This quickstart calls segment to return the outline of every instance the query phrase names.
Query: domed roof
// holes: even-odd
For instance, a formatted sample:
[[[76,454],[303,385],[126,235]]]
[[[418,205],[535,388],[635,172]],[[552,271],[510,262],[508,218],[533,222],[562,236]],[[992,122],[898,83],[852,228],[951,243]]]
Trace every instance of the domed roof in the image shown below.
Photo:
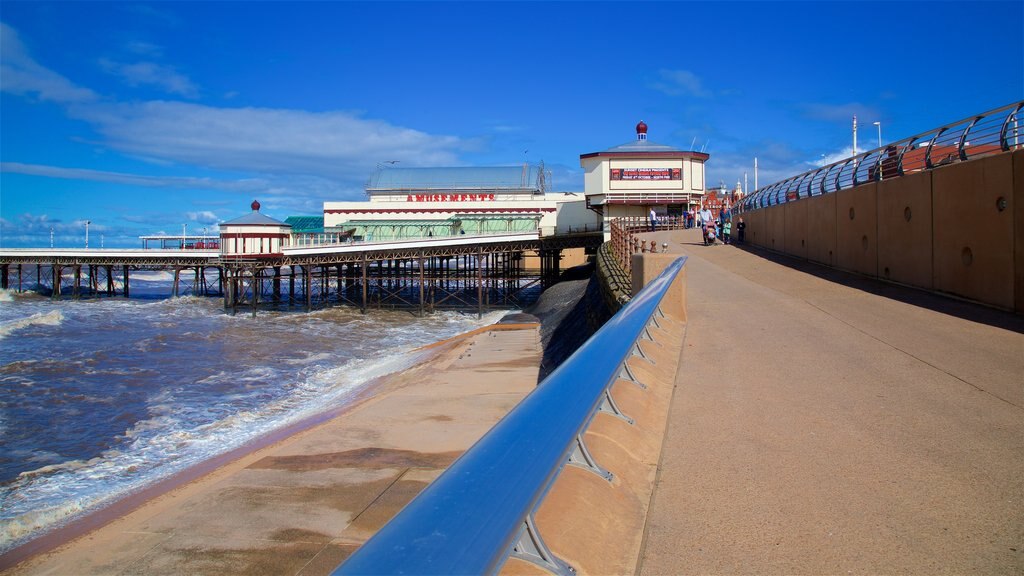
[[[641,120],[636,126],[636,130],[637,134],[646,134],[648,129],[647,125]]]
[[[220,224],[222,227],[227,225],[234,226],[240,225],[267,226],[291,227],[291,225],[277,220],[265,215],[261,214],[259,210],[261,206],[259,202],[255,200],[251,203],[252,212],[246,215]]]

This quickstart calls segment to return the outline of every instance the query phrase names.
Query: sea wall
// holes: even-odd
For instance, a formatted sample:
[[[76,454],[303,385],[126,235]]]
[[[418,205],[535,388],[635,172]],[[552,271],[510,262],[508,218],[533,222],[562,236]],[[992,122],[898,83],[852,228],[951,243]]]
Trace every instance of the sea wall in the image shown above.
[[[636,572],[661,453],[686,327],[686,278],[685,267],[673,283],[660,306],[663,313],[648,329],[650,338],[637,341],[643,355],[631,355],[625,362],[637,382],[620,377],[611,385],[610,394],[624,418],[603,410],[596,413],[582,437],[589,453],[597,464],[612,474],[611,480],[579,466],[565,466],[538,510],[535,518],[538,531],[553,554],[573,567],[577,574],[631,574]],[[678,254],[635,254],[632,264],[634,288],[638,290],[655,278]],[[501,574],[539,574],[537,567],[511,557],[501,570]]]
[[[846,190],[743,213],[749,244],[854,273],[959,297],[1024,314],[1024,149],[958,163],[879,182],[871,182]]]

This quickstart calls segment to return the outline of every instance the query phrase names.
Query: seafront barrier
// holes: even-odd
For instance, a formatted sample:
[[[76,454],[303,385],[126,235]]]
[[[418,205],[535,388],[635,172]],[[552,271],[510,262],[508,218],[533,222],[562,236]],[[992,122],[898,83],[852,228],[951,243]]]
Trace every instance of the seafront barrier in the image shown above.
[[[629,573],[637,566],[683,340],[686,318],[684,257],[649,253],[632,255],[634,297],[612,319],[446,471],[334,572],[338,574],[388,573],[530,573],[539,568],[552,573]]]
[[[747,243],[807,261],[885,281],[959,297],[1020,314],[1024,312],[1024,144],[1019,135],[1018,116],[1024,108],[1024,101],[925,132],[758,189],[739,203],[733,219],[744,218]]]
[[[170,482],[114,508],[89,517],[86,522],[0,559],[0,566],[18,574],[61,573],[101,574],[123,567],[146,573],[327,573],[347,557],[522,398],[537,387],[540,358],[540,326],[519,315],[514,324],[503,323],[431,347],[432,360],[371,385],[356,404],[319,418],[312,428],[285,431],[267,440],[270,444],[194,472],[188,479]],[[645,332],[655,340],[641,339],[637,349],[647,357],[628,357],[609,391],[623,417],[596,413],[583,437],[591,457],[613,474],[611,481],[569,465],[535,514],[536,524],[557,554],[581,572],[603,573],[609,566],[635,564],[649,492],[657,462],[661,433],[680,343],[682,307],[665,300],[660,317]],[[581,488],[605,491],[608,502],[597,514],[614,513],[618,519],[613,526],[602,520],[601,536],[613,539],[600,553],[576,549],[570,534],[559,535],[566,511],[588,506],[571,498]],[[565,417],[560,406],[552,406],[553,418]],[[584,509],[576,522],[592,523]],[[523,560],[509,560],[507,570],[523,564]]]

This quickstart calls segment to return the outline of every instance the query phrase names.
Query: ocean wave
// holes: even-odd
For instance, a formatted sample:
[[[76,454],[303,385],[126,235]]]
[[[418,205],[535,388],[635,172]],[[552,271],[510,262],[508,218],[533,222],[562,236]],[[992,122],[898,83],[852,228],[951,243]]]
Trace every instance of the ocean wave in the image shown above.
[[[478,319],[475,314],[441,313],[410,321],[408,314],[367,314],[336,309],[310,314],[261,315],[260,322],[221,314],[206,324],[182,324],[180,334],[203,327],[212,331],[210,337],[242,351],[274,342],[265,356],[239,353],[201,371],[181,372],[187,379],[167,382],[149,392],[141,419],[133,420],[100,456],[57,462],[52,455],[36,460],[38,466],[0,487],[0,552],[207,460],[214,458],[280,429],[348,404],[377,378],[408,369],[436,352],[419,347],[498,321],[504,312],[491,312]],[[141,304],[137,312],[158,323],[179,308],[166,302]],[[140,339],[153,354],[161,354],[159,341],[173,336],[166,331]],[[145,368],[157,370],[149,360]]]
[[[0,322],[0,338],[1,340],[17,330],[36,325],[58,326],[63,322],[64,316],[60,310],[55,310],[45,313],[38,313],[22,318]]]

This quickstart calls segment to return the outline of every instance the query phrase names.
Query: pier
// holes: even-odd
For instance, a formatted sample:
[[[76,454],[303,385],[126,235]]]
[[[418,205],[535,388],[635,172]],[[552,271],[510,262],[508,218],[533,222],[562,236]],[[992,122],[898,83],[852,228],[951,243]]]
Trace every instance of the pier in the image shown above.
[[[610,222],[611,241],[598,250],[599,279],[622,309],[560,367],[534,388],[535,341],[529,326],[492,327],[447,344],[424,378],[400,374],[375,397],[313,429],[239,459],[161,500],[127,506],[122,517],[56,551],[15,567],[15,574],[108,573],[114,568],[150,573],[455,573],[648,574],[1021,573],[1024,479],[1024,252],[1018,249],[1024,240],[1024,153],[1016,138],[1016,118],[1024,103],[1014,103],[998,121],[969,118],[947,163],[931,162],[932,150],[950,127],[938,128],[923,153],[915,137],[900,143],[887,170],[885,148],[766,187],[738,207],[747,225],[744,243],[706,246],[699,230],[627,216]],[[279,257],[223,259],[226,301],[252,305],[297,283],[297,294],[369,304],[369,294],[420,308],[476,290],[478,307],[488,286],[486,270],[514,278],[515,253],[546,253],[557,270],[560,244],[597,242],[596,233],[550,239],[527,237],[431,239],[375,245],[283,248]],[[999,147],[967,135],[987,125]],[[382,421],[403,408],[404,419]]]
[[[562,250],[573,248],[594,252],[601,242],[600,231],[582,231],[542,238],[538,233],[500,234],[413,239],[385,242],[302,243],[271,255],[228,254],[209,249],[0,249],[0,281],[3,289],[24,291],[32,288],[50,292],[52,298],[131,296],[131,273],[142,270],[156,270],[174,273],[171,295],[223,296],[225,309],[231,311],[287,306],[308,310],[329,305],[346,305],[361,308],[404,308],[426,313],[442,309],[483,309],[521,307],[533,301],[542,289],[555,281],[561,271]],[[26,286],[26,278],[37,284]]]

